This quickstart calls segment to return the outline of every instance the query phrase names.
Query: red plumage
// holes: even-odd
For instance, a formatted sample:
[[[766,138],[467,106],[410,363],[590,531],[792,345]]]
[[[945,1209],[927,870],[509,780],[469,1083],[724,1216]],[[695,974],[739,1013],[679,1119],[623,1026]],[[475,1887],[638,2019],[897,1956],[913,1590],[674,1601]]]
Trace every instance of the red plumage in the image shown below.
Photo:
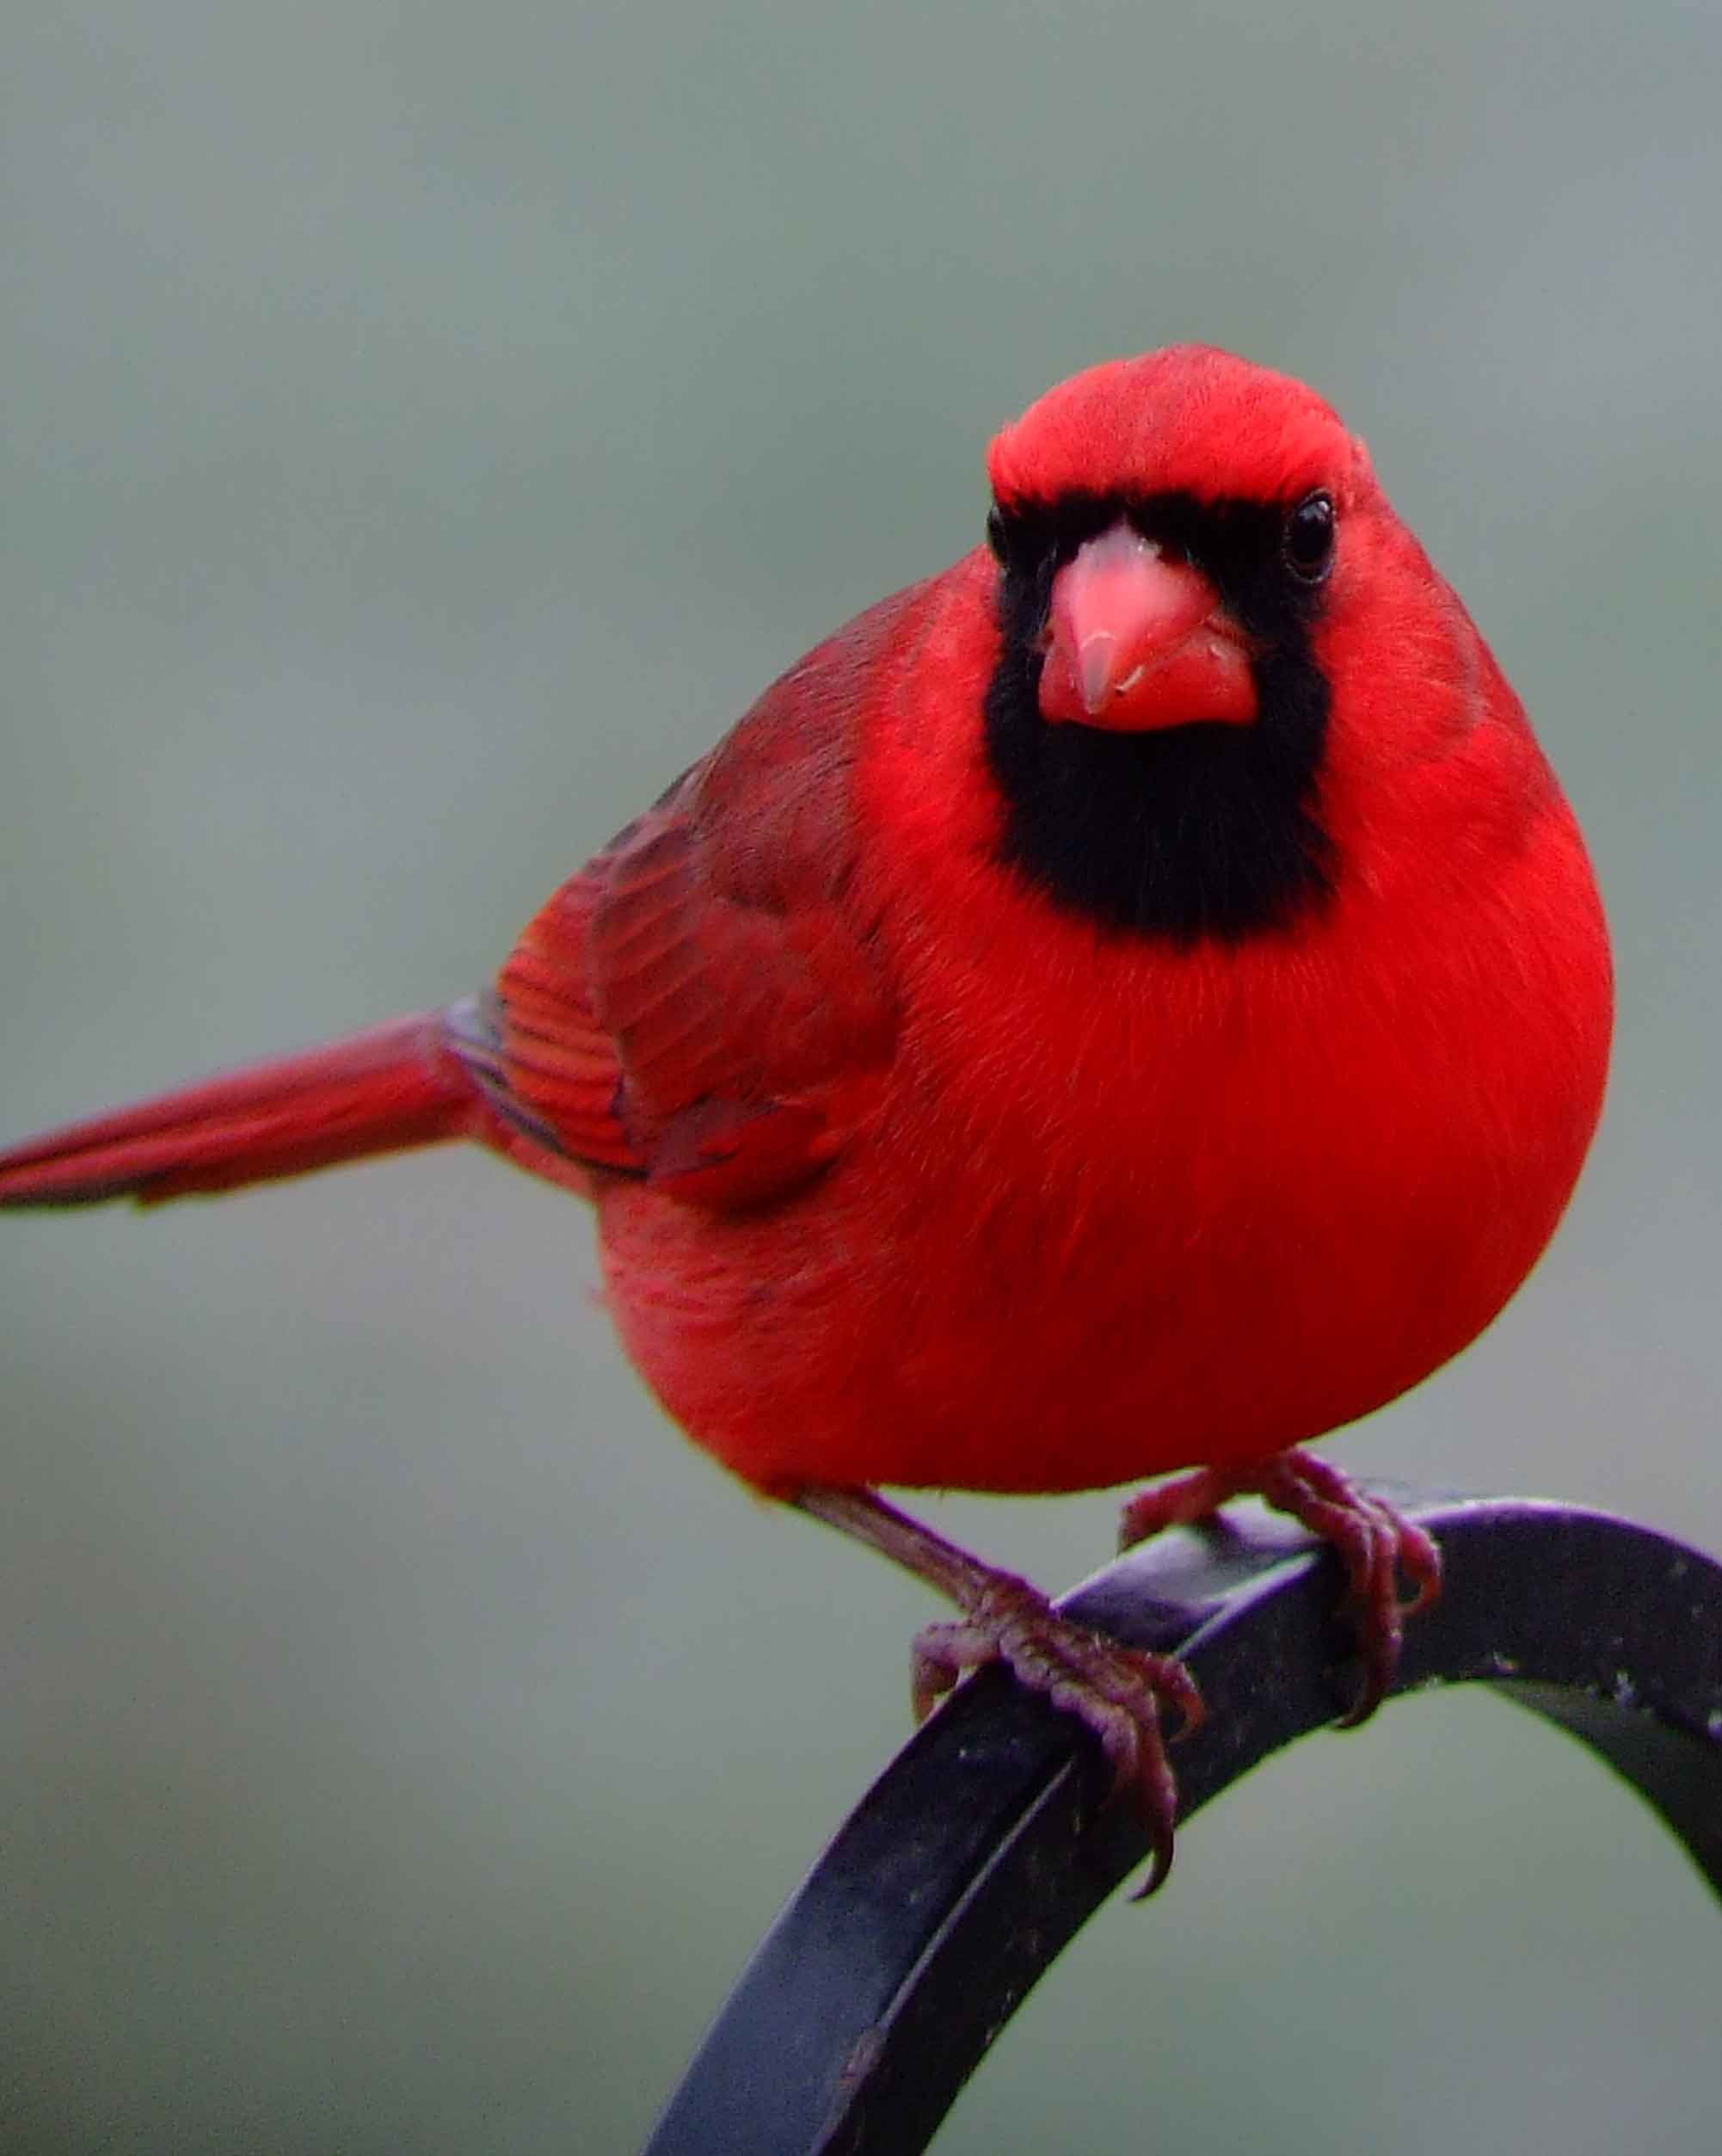
[[[1093,370],[1052,391],[994,442],[989,464],[1002,530],[1049,518],[1135,519],[1142,576],[1177,561],[1180,638],[1208,519],[1222,536],[1316,501],[1338,536],[1315,580],[1292,557],[1210,573],[1227,645],[1180,643],[1173,684],[1249,660],[1261,716],[1203,728],[1087,655],[1099,729],[1135,730],[1129,755],[1207,756],[1198,736],[1232,736],[1242,757],[1273,749],[1276,638],[1320,687],[1319,746],[1292,819],[1245,779],[1192,871],[1251,890],[1251,847],[1319,826],[1301,859],[1307,894],[1248,927],[1135,928],[1072,898],[1093,862],[1077,847],[1068,883],[1012,855],[1015,803],[991,740],[1011,638],[1010,584],[986,550],[872,608],[786,673],[715,750],[558,891],[526,928],[489,998],[71,1130],[0,1157],[0,1204],[181,1195],[446,1137],[475,1137],[593,1199],[612,1310],[631,1356],[673,1415],[741,1476],[775,1494],[895,1484],[1037,1492],[1109,1485],[1189,1464],[1245,1469],[1366,1413],[1419,1381],[1487,1325],[1542,1250],[1570,1194],[1600,1112],[1612,1009],[1607,934],[1578,830],[1511,691],[1464,610],[1381,496],[1363,449],[1310,391],[1221,354],[1188,347]],[[1047,550],[1024,589],[1083,595],[1082,526]],[[1132,603],[1098,581],[1070,619]],[[1051,630],[1018,654],[1030,693]],[[1075,653],[1064,664],[1061,718],[1077,706]]]
[[[283,1178],[361,1157],[481,1134],[489,1119],[466,1071],[445,1040],[441,1013],[399,1019],[335,1044],[252,1067],[48,1134],[0,1155],[0,1206],[60,1206],[132,1196],[146,1204]]]

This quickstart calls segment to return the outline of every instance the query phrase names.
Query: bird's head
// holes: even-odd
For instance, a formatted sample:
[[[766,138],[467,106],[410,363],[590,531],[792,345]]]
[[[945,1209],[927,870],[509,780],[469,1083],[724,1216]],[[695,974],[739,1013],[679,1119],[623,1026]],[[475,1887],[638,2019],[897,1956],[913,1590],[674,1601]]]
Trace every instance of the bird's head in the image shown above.
[[[997,559],[999,649],[986,711],[988,756],[1007,804],[1006,848],[1017,866],[1056,896],[1113,927],[1227,940],[1287,924],[1327,898],[1336,865],[1320,801],[1335,683],[1370,615],[1387,534],[1399,532],[1362,449],[1328,405],[1300,383],[1211,348],[1185,346],[1095,367],[1049,391],[991,445],[989,543]]]

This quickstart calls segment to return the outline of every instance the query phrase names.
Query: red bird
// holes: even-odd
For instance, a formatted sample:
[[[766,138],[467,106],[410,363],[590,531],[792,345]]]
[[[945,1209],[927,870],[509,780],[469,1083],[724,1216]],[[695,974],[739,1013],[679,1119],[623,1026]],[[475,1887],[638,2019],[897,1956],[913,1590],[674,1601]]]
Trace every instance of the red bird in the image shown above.
[[[1500,1309],[1551,1237],[1600,1113],[1612,1019],[1608,936],[1580,835],[1520,705],[1463,607],[1383,498],[1363,447],[1305,386],[1215,350],[1187,346],[1099,367],[1053,389],[992,444],[988,545],[863,614],[786,672],[721,743],[560,889],[525,931],[493,988],[440,1011],[76,1126],[0,1155],[0,1203],[17,1206],[206,1192],[443,1139],[474,1138],[593,1203],[612,1309],[629,1352],[671,1415],[743,1480],[872,1543],[952,1599],[961,1614],[916,1642],[918,1705],[993,1659],[1090,1724],[1145,1808],[1164,1874],[1175,1809],[1158,1703],[1200,1712],[1178,1665],[1110,1645],[882,1501],[878,1485],[1065,1492],[1198,1468],[1125,1508],[1126,1543],[1254,1489],[1336,1543],[1349,1568],[1365,1655],[1360,1719],[1390,1681],[1402,1618],[1397,1569],[1427,1599],[1440,1572],[1426,1539],[1299,1446],[1388,1401],[1463,1348]]]

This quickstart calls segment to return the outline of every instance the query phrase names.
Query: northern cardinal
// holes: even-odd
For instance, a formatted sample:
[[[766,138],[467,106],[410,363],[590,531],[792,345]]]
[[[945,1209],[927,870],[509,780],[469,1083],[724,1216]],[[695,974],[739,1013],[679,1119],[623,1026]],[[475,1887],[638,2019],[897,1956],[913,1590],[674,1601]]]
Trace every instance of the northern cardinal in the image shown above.
[[[991,445],[988,544],[861,615],[783,675],[718,746],[558,890],[526,929],[493,987],[443,1010],[61,1130],[0,1156],[0,1204],[20,1206],[206,1192],[447,1138],[477,1139],[595,1205],[610,1305],[630,1357],[673,1418],[742,1479],[882,1549],[959,1605],[915,1642],[915,1697],[922,1710],[965,1669],[997,1659],[1091,1726],[1145,1810],[1163,1876],[1176,1807],[1159,1709],[1201,1709],[1178,1665],[1107,1643],[883,1501],[879,1485],[1063,1492],[1197,1468],[1125,1508],[1125,1542],[1255,1489],[1335,1543],[1348,1568],[1364,1657],[1356,1721],[1389,1683],[1400,1638],[1399,1569],[1424,1599],[1438,1586],[1437,1553],[1382,1503],[1296,1447],[1388,1401],[1462,1348],[1498,1313],[1548,1241],[1579,1172],[1602,1101],[1612,1014],[1608,936],[1579,832],[1514,694],[1466,612],[1381,495],[1363,447],[1309,389],[1214,349],[1186,346],[1096,367],[1049,391]]]

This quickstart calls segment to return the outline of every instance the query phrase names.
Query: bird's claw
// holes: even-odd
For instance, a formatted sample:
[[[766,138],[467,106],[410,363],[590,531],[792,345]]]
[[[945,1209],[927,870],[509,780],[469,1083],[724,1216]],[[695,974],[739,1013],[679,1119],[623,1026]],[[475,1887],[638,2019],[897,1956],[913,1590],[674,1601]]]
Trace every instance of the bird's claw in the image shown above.
[[[1162,1727],[1161,1707],[1171,1706],[1179,1718],[1170,1741],[1185,1736],[1202,1722],[1206,1709],[1189,1669],[1172,1657],[1124,1647],[1062,1617],[1029,1583],[1002,1574],[990,1579],[964,1617],[929,1624],[915,1639],[913,1652],[913,1697],[918,1721],[969,1670],[1001,1660],[1022,1685],[1079,1720],[1097,1737],[1114,1773],[1110,1797],[1132,1801],[1152,1845],[1151,1870],[1134,1899],[1141,1899],[1161,1884],[1171,1865],[1178,1804],[1177,1783],[1167,1755],[1168,1734]]]
[[[1434,1540],[1383,1498],[1360,1488],[1330,1463],[1295,1449],[1244,1470],[1203,1469],[1146,1492],[1126,1505],[1121,1516],[1120,1546],[1127,1549],[1171,1525],[1210,1519],[1226,1499],[1252,1491],[1331,1547],[1345,1568],[1348,1585],[1344,1607],[1352,1621],[1362,1673],[1357,1694],[1336,1726],[1353,1728],[1369,1718],[1391,1688],[1400,1660],[1405,1620],[1432,1605],[1441,1593],[1442,1562]],[[1401,1599],[1400,1574],[1411,1584],[1410,1596]]]

